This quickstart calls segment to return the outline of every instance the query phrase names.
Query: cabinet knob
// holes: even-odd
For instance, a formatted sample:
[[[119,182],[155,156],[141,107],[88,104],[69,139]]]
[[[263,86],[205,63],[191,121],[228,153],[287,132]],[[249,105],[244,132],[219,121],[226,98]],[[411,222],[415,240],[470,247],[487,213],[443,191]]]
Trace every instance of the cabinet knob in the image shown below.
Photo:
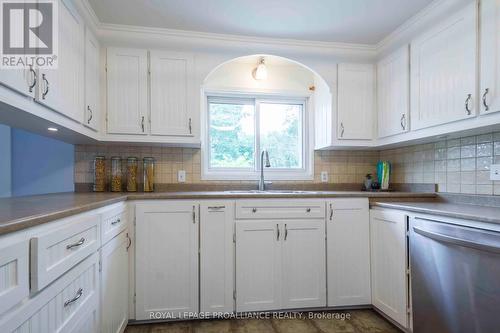
[[[307,208],[306,211],[308,213],[312,212],[311,211],[311,208]]]
[[[252,213],[256,213],[257,212],[257,208],[252,208]]]

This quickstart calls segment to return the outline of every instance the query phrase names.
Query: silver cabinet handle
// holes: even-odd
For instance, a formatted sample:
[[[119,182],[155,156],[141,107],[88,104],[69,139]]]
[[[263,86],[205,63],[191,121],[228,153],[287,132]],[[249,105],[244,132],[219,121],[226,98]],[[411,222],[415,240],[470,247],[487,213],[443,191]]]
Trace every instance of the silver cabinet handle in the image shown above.
[[[67,249],[71,249],[77,247],[78,247],[84,244],[86,240],[82,237],[78,242],[71,244],[70,244],[66,246]]]
[[[277,239],[275,240],[279,241],[280,235],[279,224],[276,224],[277,234]]]
[[[74,298],[71,299],[64,302],[64,307],[66,307],[77,301],[83,294],[83,289],[81,288],[79,288]]]
[[[127,252],[130,247],[132,243],[132,241],[128,233],[126,234],[126,238],[127,238],[129,242],[126,248]]]
[[[403,131],[406,130],[406,114],[402,114],[401,119],[401,126]]]
[[[188,125],[189,129],[189,133],[192,134],[192,120],[193,119],[189,118]]]
[[[141,127],[143,134],[145,131],[145,126],[144,124],[145,118],[143,115],[141,118]]]
[[[468,94],[467,98],[465,102],[465,108],[467,112],[468,115],[471,115],[471,109],[469,107],[470,102],[472,98],[472,94]]]
[[[118,219],[112,222],[111,221],[111,225],[115,225],[121,222],[121,220],[119,217]]]
[[[89,111],[89,117],[87,121],[89,125],[93,117],[93,113],[91,108],[89,107],[91,106],[87,106],[87,110]]]
[[[342,121],[340,125],[341,127],[341,132],[340,136],[343,137],[344,135],[345,129]]]
[[[486,88],[484,93],[482,97],[483,107],[484,105],[485,111],[489,111],[489,105],[487,103],[487,96],[489,92],[489,88]]]
[[[49,91],[49,82],[46,77],[45,74],[42,74],[42,79],[45,84],[45,90],[42,94],[42,99],[46,99],[45,98]]]
[[[257,208],[252,208],[252,213],[256,213],[257,212]]]
[[[333,207],[331,203],[330,204],[330,213],[329,220],[332,221],[333,215]]]
[[[225,206],[209,206],[208,209],[211,210],[218,210],[225,209]]]
[[[37,81],[37,77],[36,72],[33,68],[32,65],[30,65],[29,70],[32,75],[33,79],[31,85],[29,85],[29,91],[30,93],[33,92],[33,89],[36,85]]]
[[[285,225],[285,232],[284,241],[288,240],[287,239],[288,232],[287,225],[286,223]]]
[[[196,211],[196,206],[193,205],[192,214],[192,220],[194,225],[196,222],[196,213],[195,209]]]

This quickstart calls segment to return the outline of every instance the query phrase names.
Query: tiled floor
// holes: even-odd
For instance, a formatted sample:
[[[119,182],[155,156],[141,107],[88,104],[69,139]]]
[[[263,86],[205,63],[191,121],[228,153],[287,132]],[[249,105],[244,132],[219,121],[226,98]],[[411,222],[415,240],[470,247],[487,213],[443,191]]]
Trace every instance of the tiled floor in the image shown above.
[[[204,320],[179,322],[158,324],[138,325],[128,326],[125,332],[128,333],[397,333],[402,332],[375,312],[371,310],[350,310],[352,311],[324,312],[324,314],[350,314],[350,319],[314,318],[312,319],[308,318],[308,313],[303,313],[303,318],[287,319],[250,319],[228,320]]]

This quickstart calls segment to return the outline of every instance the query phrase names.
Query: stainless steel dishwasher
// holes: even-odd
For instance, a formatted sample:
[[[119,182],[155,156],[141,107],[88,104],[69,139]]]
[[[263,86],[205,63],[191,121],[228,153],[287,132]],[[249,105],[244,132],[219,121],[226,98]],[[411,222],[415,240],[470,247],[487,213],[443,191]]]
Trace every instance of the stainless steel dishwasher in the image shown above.
[[[500,332],[500,232],[445,223],[430,219],[414,217],[410,219],[410,253],[413,324],[413,333],[469,333],[480,332],[489,333]]]

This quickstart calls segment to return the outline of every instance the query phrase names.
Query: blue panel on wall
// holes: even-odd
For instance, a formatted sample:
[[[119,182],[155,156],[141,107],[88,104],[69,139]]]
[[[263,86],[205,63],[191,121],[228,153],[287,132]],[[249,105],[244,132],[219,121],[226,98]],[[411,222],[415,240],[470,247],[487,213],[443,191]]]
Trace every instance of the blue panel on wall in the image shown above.
[[[12,195],[16,196],[40,194],[60,192],[70,192],[74,191],[74,146],[54,139],[45,137],[21,130],[13,128],[11,133],[12,143]]]
[[[11,197],[11,132],[10,127],[0,124],[0,197]]]

